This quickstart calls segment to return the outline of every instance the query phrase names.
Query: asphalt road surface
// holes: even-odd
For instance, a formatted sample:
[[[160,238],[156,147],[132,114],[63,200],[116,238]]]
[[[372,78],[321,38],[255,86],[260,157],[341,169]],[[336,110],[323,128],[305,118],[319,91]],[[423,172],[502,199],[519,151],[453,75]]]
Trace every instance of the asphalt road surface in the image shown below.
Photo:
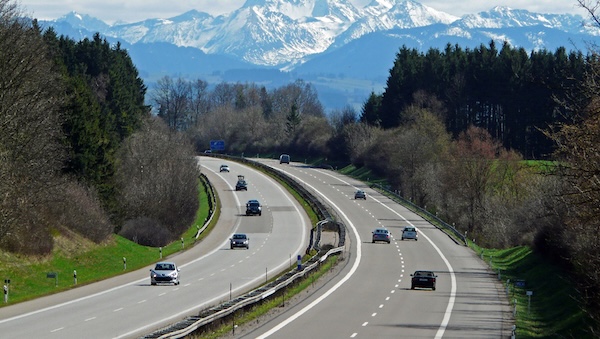
[[[261,284],[281,271],[288,269],[296,255],[304,253],[308,239],[309,220],[296,201],[273,180],[259,172],[237,163],[201,156],[200,164],[218,192],[222,205],[221,217],[215,230],[199,244],[181,254],[162,259],[176,262],[181,269],[181,285],[150,286],[149,270],[152,266],[97,283],[76,288],[70,291],[6,307],[0,308],[0,338],[132,338],[139,337],[191,315],[196,315],[200,310],[239,295]],[[229,237],[234,233],[247,233],[250,238],[250,249],[229,249]],[[245,202],[251,199],[258,199],[263,205],[262,216],[245,216]],[[248,191],[238,191],[234,189],[238,174],[243,174],[248,182]],[[230,166],[231,172],[219,173],[219,166],[224,163]]]
[[[337,211],[348,228],[349,244],[344,257],[343,268],[335,277],[298,304],[259,324],[238,328],[235,338],[475,338],[508,338],[512,325],[510,307],[498,278],[471,250],[457,243],[448,236],[415,214],[358,181],[329,170],[311,168],[299,163],[285,164],[270,160],[259,160],[292,176]],[[436,290],[410,289],[410,274],[416,270],[433,270],[438,276]],[[391,231],[393,238],[391,244],[371,242],[371,232],[377,227],[384,227]],[[400,240],[403,227],[410,225],[417,227],[420,240]],[[354,200],[354,193],[358,188],[367,192],[367,200]]]

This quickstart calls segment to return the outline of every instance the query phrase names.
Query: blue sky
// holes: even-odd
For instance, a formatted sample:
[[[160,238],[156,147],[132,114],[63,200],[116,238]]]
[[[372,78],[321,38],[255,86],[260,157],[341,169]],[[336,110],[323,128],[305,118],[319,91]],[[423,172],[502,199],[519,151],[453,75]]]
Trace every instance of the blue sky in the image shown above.
[[[216,15],[230,12],[242,6],[245,0],[176,0],[172,1],[156,0],[23,0],[16,0],[20,5],[23,12],[39,19],[55,19],[72,11],[91,16],[112,24],[118,21],[135,22],[151,18],[169,18],[183,13],[192,9]],[[584,15],[584,13],[577,5],[577,0],[460,0],[456,1],[442,0],[420,0],[421,3],[437,10],[458,16],[489,10],[496,6],[507,6],[514,9],[525,9],[533,12],[548,13],[571,13]],[[372,0],[349,0],[358,7],[362,7]]]

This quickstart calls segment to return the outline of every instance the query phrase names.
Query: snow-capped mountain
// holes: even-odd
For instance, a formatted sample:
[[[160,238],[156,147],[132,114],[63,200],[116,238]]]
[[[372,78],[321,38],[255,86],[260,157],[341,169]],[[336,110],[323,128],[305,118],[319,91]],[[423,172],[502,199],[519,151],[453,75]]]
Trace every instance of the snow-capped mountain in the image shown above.
[[[293,77],[315,82],[319,86],[327,87],[347,76],[367,83],[342,94],[336,93],[343,100],[354,94],[361,103],[371,91],[382,88],[397,51],[403,45],[425,51],[430,48],[444,48],[448,43],[466,48],[476,47],[494,40],[500,47],[505,41],[516,47],[522,47],[529,51],[540,49],[554,50],[559,47],[586,49],[590,45],[600,45],[600,30],[596,27],[583,25],[583,17],[569,14],[543,14],[499,6],[484,12],[457,17],[434,9],[413,0],[373,0],[362,8],[357,8],[348,0],[246,0],[243,6],[232,12],[215,17],[207,13],[193,10],[171,18],[151,18],[136,23],[108,25],[88,15],[70,13],[53,21],[39,22],[42,27],[53,26],[58,33],[77,39],[89,37],[98,32],[110,41],[120,41],[123,47],[128,49],[142,76],[149,83],[164,75],[200,78],[209,76],[215,81],[262,81],[275,86]]]

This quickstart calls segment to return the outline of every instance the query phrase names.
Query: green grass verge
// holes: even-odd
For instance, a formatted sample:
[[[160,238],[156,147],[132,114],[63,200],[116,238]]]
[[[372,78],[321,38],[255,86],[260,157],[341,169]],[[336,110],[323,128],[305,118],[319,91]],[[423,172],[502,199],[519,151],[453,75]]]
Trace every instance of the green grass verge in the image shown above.
[[[87,284],[119,275],[126,272],[142,268],[160,260],[160,248],[141,246],[117,235],[113,235],[106,243],[97,245],[75,235],[69,235],[68,239],[60,241],[60,236],[56,241],[67,244],[63,246],[58,245],[53,254],[43,258],[34,258],[0,252],[0,276],[1,280],[10,279],[9,302],[0,304],[1,307],[63,291],[76,287],[73,275],[77,271],[77,285]],[[203,185],[199,185],[199,207],[194,223],[182,237],[183,241],[176,241],[162,248],[163,258],[193,246],[196,241],[195,237],[198,227],[203,225],[208,216],[208,201],[209,197]],[[56,273],[58,279],[46,277],[49,272]],[[215,215],[210,228],[215,224],[219,215]],[[126,257],[126,269],[122,259]]]
[[[563,272],[527,247],[517,247],[503,250],[483,249],[471,243],[470,247],[489,264],[494,271],[498,273],[506,289],[508,280],[508,295],[512,310],[514,311],[516,300],[516,338],[594,338],[589,331],[589,321],[579,302],[579,295]],[[516,281],[524,283],[524,287],[517,287]],[[526,292],[530,290],[533,294],[529,297]]]

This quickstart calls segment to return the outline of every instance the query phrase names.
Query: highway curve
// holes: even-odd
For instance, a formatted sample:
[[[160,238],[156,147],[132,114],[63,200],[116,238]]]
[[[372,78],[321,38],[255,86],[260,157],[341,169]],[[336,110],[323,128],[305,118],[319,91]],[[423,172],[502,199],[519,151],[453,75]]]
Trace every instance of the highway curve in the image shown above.
[[[269,160],[259,160],[273,167],[282,170],[300,182],[317,196],[336,210],[348,228],[350,241],[344,257],[344,266],[341,272],[305,300],[261,324],[238,329],[235,338],[466,338],[509,338],[512,325],[510,307],[498,278],[470,249],[456,242],[417,215],[356,180],[329,170],[311,168],[300,163],[284,164]],[[410,274],[416,270],[432,270],[438,274],[436,290],[410,290]],[[371,231],[377,227],[387,227],[395,239],[390,243],[371,243]],[[420,235],[418,241],[400,240],[401,230],[406,225],[417,226]],[[367,192],[367,200],[354,200],[354,193],[358,188]]]
[[[189,315],[197,315],[200,310],[226,300],[261,284],[281,271],[288,269],[297,254],[302,254],[307,246],[309,223],[307,216],[295,200],[272,179],[259,172],[238,163],[201,156],[200,165],[216,188],[223,206],[218,224],[215,230],[196,247],[164,260],[175,261],[181,267],[181,284],[177,286],[150,286],[149,275],[150,266],[112,279],[74,289],[70,291],[6,307],[0,308],[0,338],[135,338],[182,319]],[[237,232],[249,234],[250,240],[250,249],[229,249],[228,237]],[[244,216],[245,202],[250,199],[259,199],[263,205],[262,216]],[[248,191],[234,191],[238,173],[244,175],[248,183]],[[224,162],[232,168],[230,173],[219,173],[219,167]],[[39,278],[42,283],[47,283],[45,276]]]

